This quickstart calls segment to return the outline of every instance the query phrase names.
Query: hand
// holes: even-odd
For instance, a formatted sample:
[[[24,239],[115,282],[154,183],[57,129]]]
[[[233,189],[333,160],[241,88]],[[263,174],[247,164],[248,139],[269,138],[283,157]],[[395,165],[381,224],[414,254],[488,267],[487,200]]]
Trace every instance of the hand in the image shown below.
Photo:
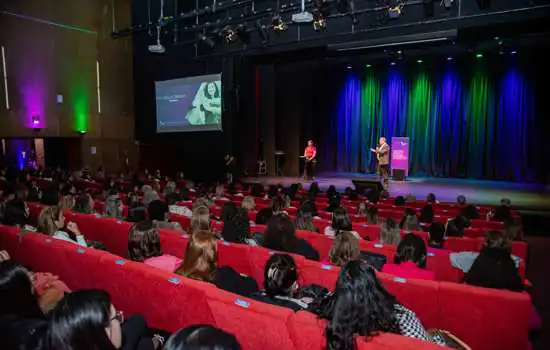
[[[0,262],[10,260],[10,257],[8,252],[4,250],[3,250],[1,251],[0,252]]]
[[[375,153],[377,152],[376,149],[372,148],[370,150]]]
[[[68,222],[67,225],[67,229],[74,233],[76,235],[82,235],[76,223],[72,222]]]

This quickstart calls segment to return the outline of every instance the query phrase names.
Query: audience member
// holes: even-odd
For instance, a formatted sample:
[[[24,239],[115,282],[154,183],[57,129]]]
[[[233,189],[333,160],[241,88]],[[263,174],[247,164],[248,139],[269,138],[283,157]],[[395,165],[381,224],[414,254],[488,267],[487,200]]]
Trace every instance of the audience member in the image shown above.
[[[378,208],[376,207],[369,207],[367,210],[367,217],[366,215],[367,220],[367,224],[372,225],[377,225],[379,224],[378,215]]]
[[[244,196],[242,203],[241,202],[241,207],[245,209],[250,212],[251,212],[255,211],[256,207],[254,197],[250,196],[246,196],[245,198]]]
[[[95,203],[92,197],[89,193],[83,192],[78,195],[76,199],[75,204],[72,210],[75,212],[83,214],[95,214],[95,212],[94,207]]]
[[[398,245],[401,239],[400,230],[396,223],[393,219],[389,218],[381,225],[380,238],[380,243],[386,245]]]
[[[105,203],[105,216],[121,220],[123,219],[123,204],[119,197],[119,193],[115,190],[111,190],[107,199]]]
[[[439,202],[436,199],[436,197],[434,193],[429,193],[426,198],[426,202],[429,203],[433,204],[437,204]]]
[[[505,205],[499,205],[495,210],[492,214],[491,213],[490,219],[494,221],[498,221],[503,222],[507,220],[512,218],[511,213],[510,207]]]
[[[506,249],[492,248],[483,248],[464,277],[464,282],[467,284],[486,288],[503,289],[518,292],[524,291],[524,285],[515,263],[510,254]]]
[[[32,274],[24,267],[11,260],[2,260],[0,263],[0,316],[10,316],[21,319],[43,319],[45,318],[36,295],[34,287],[30,278]]]
[[[235,216],[230,220],[225,220],[221,235],[224,240],[228,242],[243,244],[247,244],[253,246],[257,246],[258,242],[253,238],[251,237],[250,230],[250,226],[249,222],[248,217],[245,211],[239,210]]]
[[[333,212],[340,208],[341,208],[341,199],[339,194],[337,193],[333,193],[335,194],[327,194],[329,200],[329,204],[327,208],[326,209],[327,212]]]
[[[368,206],[367,208],[367,203],[362,201],[362,202],[359,203],[356,216],[358,217],[365,218],[367,217],[367,212]]]
[[[136,192],[128,195],[128,216],[127,221],[132,222],[139,222],[147,220],[147,209],[140,200]]]
[[[251,278],[242,276],[230,267],[217,268],[217,258],[218,252],[217,247],[217,243],[215,235],[207,231],[199,231],[194,233],[190,236],[183,262],[176,271],[177,274],[182,275],[188,278],[215,284],[219,288],[231,292],[245,296],[249,296],[258,291],[256,282]]]
[[[326,227],[324,232],[325,236],[334,237],[340,234],[341,232],[346,231],[352,233],[356,238],[361,239],[361,238],[357,232],[353,231],[352,222],[345,209],[343,208],[337,208],[333,214],[332,221],[331,225]]]
[[[475,219],[479,219],[480,217],[480,215],[477,209],[474,205],[470,204],[461,209],[460,213],[460,217],[461,216],[468,218],[470,220]]]
[[[269,219],[263,242],[263,246],[270,249],[301,255],[311,260],[319,261],[319,254],[308,242],[295,236],[295,226],[291,219],[286,215],[278,214],[280,215],[275,215],[270,219]]]
[[[464,195],[460,195],[458,196],[457,197],[457,204],[461,206],[465,206],[467,201],[466,202],[466,197]]]
[[[150,203],[154,201],[159,199],[158,193],[152,189],[152,187],[148,185],[144,185],[142,188],[143,195],[143,199],[142,202],[145,207],[148,207]]]
[[[25,202],[16,198],[14,198],[6,202],[3,215],[2,223],[7,226],[13,226],[30,231],[35,231],[36,229],[31,226],[27,225],[27,221],[31,212]]]
[[[146,264],[166,271],[173,272],[179,267],[182,261],[181,259],[167,254],[162,254],[161,249],[161,245],[160,234],[158,228],[154,227],[151,222],[145,221],[134,224],[129,230],[128,245],[128,258],[133,261],[142,262]]]
[[[504,230],[503,232],[506,238],[511,241],[521,241],[522,239],[522,228],[520,224],[517,220],[511,219],[507,219],[509,220],[504,221]]]
[[[448,219],[446,225],[445,230],[445,236],[448,237],[463,237],[464,235],[464,229],[459,226],[456,218],[454,219]]]
[[[429,229],[429,237],[428,246],[431,248],[438,249],[442,249],[444,248],[445,236],[445,226],[441,223],[432,223]]]
[[[296,229],[301,230],[313,232],[319,232],[319,229],[315,226],[313,222],[313,218],[312,214],[308,211],[304,210],[302,210],[302,208],[298,210],[296,220]]]
[[[406,231],[420,231],[421,229],[418,218],[416,215],[416,210],[407,208],[405,211],[405,215],[402,218],[400,224],[400,228]]]
[[[236,204],[231,201],[225,202],[222,208],[221,215],[220,219],[224,222],[230,220],[232,220],[237,214],[238,209]]]
[[[165,202],[158,200],[154,200],[149,203],[148,210],[149,219],[153,222],[153,225],[157,228],[163,228],[175,230],[180,232],[184,232],[179,223],[175,222],[168,221],[169,215],[169,210],[168,206]]]
[[[405,198],[403,196],[399,196],[394,199],[394,206],[404,206],[406,202]]]
[[[345,231],[336,236],[336,237],[329,252],[329,263],[333,265],[341,267],[345,265],[350,261],[358,259],[360,256],[360,251],[359,240],[350,232]]]
[[[198,207],[194,208],[189,228],[191,234],[198,231],[210,231],[210,211],[208,207],[203,205]]]
[[[173,334],[167,341],[164,346],[163,350],[241,350],[241,347],[235,336],[215,327],[208,325],[195,325],[180,330]]]
[[[433,206],[431,205],[427,205],[423,207],[420,212],[419,222],[424,223],[431,223],[433,222],[434,214]]]
[[[273,210],[269,206],[258,211],[256,215],[256,219],[255,223],[258,225],[266,225],[273,215]]]
[[[57,239],[77,244],[87,248],[87,243],[84,237],[75,223],[69,221],[66,225],[67,232],[62,230],[65,226],[65,219],[62,209],[56,206],[51,206],[43,209],[38,218],[38,230],[49,235],[56,239]]]
[[[385,264],[382,269],[382,272],[391,274],[399,277],[429,280],[435,280],[434,272],[426,270],[427,254],[427,249],[423,240],[416,235],[410,233],[405,235],[399,244],[394,259],[394,264]]]

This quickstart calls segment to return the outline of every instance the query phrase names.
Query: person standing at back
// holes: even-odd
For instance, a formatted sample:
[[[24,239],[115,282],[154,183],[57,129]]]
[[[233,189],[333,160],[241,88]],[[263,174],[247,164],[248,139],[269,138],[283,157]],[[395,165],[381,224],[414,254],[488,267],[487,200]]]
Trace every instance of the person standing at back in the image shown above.
[[[389,177],[389,173],[390,147],[387,143],[385,137],[381,137],[379,141],[379,146],[375,149],[371,149],[372,152],[376,153],[378,164],[379,172],[382,179],[384,189],[388,190]]]

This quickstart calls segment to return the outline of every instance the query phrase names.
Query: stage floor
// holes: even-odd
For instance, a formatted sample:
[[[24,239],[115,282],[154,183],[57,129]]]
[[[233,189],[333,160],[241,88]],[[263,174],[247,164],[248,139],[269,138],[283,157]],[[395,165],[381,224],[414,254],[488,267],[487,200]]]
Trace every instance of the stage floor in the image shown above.
[[[412,194],[418,198],[425,198],[428,193],[434,193],[439,201],[455,202],[458,195],[464,195],[469,203],[493,205],[498,204],[501,198],[506,197],[512,199],[512,204],[524,210],[550,210],[550,189],[541,184],[528,184],[508,182],[445,178],[411,177],[404,181],[396,181],[390,180],[389,191],[392,196]],[[319,173],[316,180],[322,189],[326,189],[331,185],[336,186],[337,190],[342,191],[347,187],[353,187],[352,180],[359,179],[376,179],[376,175],[372,174],[350,173]],[[297,177],[251,177],[243,181],[248,183],[257,182],[266,185],[281,184],[285,186],[300,182],[307,188],[310,181],[305,181]]]

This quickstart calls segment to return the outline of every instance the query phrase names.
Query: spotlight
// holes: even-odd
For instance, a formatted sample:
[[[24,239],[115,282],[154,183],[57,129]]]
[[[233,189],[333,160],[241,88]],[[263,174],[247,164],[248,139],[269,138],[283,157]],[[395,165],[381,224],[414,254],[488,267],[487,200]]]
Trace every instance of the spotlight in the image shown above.
[[[396,62],[392,61],[390,64],[390,66],[395,66],[396,64]]]
[[[517,53],[517,51],[515,50],[513,50],[509,53],[512,55],[516,55]]]
[[[256,23],[256,29],[258,33],[261,43],[265,45],[266,44],[268,43],[269,39],[269,33],[266,26],[263,24],[262,24],[260,20],[257,20]]]
[[[454,0],[441,0],[440,6],[443,7],[448,10],[451,9],[453,4]]]
[[[366,68],[370,68],[373,66],[370,64],[366,64]]]
[[[453,61],[453,57],[452,56],[448,56],[447,59],[447,61]]]
[[[40,117],[36,115],[32,116],[32,123],[33,127],[38,127],[40,123]]]
[[[420,64],[424,62],[423,61],[422,59],[418,59],[417,62],[418,63]]]
[[[209,47],[213,48],[215,45],[215,43],[213,39],[212,38],[205,35],[201,35],[199,38],[200,42],[201,42],[205,44]]]
[[[237,37],[239,38],[244,45],[246,45],[250,44],[250,34],[246,25],[244,24],[240,24],[237,26],[236,33]]]
[[[288,28],[288,26],[282,19],[279,15],[277,15],[272,18],[272,27],[273,31],[279,34],[287,30]]]
[[[325,30],[327,25],[325,17],[317,10],[313,12],[313,27],[315,31],[320,32],[318,31],[323,31]]]
[[[479,58],[483,58],[483,54],[481,53],[477,53],[476,56],[476,58],[481,59]]]
[[[424,16],[427,17],[433,17],[434,15],[435,10],[434,7],[434,0],[424,0],[422,1]]]
[[[389,6],[387,10],[388,17],[391,19],[396,19],[400,17],[402,15],[403,11],[404,4],[399,0],[391,0]]]
[[[348,64],[347,67],[348,70],[351,70],[353,68],[351,64]]]
[[[227,44],[233,43],[237,40],[237,36],[235,32],[230,26],[225,26],[220,33],[220,35],[224,40]]]

